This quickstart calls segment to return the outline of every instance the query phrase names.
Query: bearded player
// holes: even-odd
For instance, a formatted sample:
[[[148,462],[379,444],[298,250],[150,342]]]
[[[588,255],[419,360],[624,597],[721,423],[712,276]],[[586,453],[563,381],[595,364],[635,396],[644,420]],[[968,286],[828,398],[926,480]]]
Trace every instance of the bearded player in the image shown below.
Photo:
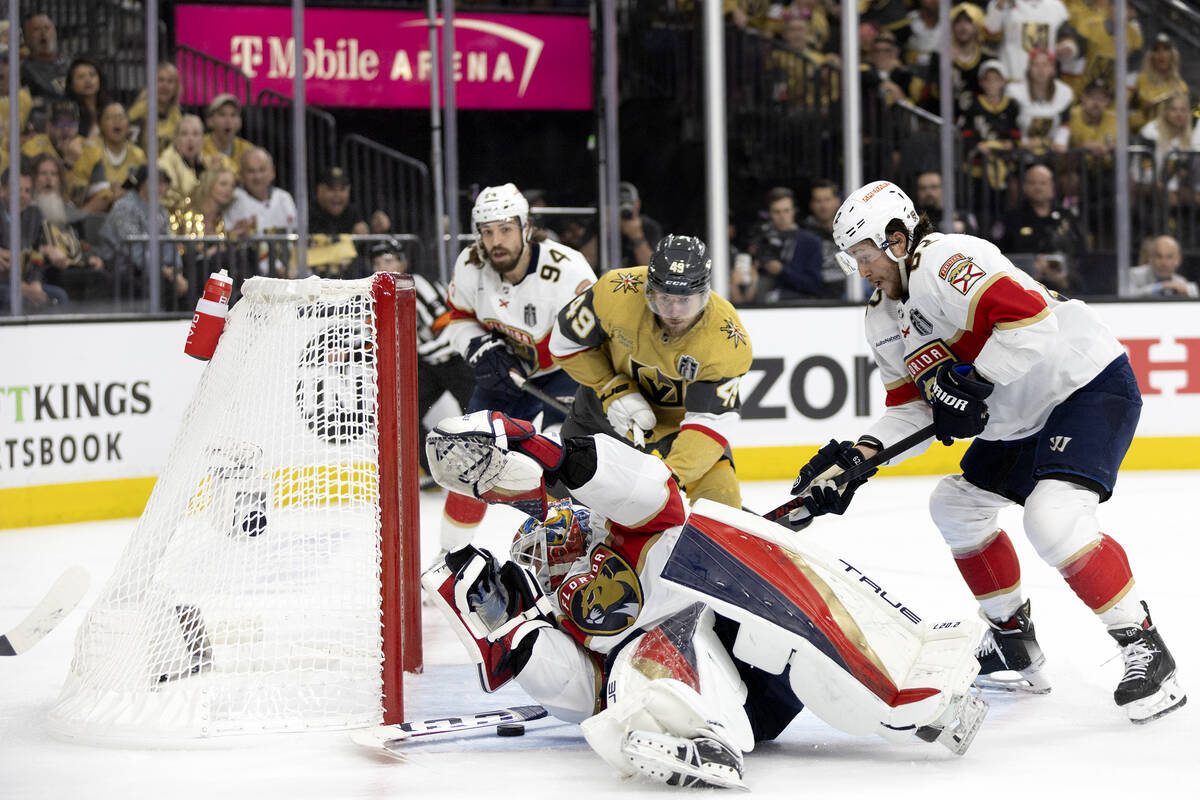
[[[596,280],[591,267],[579,252],[532,231],[528,201],[512,182],[481,190],[471,213],[475,242],[458,254],[447,299],[451,314],[446,333],[450,342],[474,370],[476,383],[467,410],[498,409],[524,419],[540,419],[543,428],[562,423],[563,413],[522,388],[520,383],[569,404],[578,386],[552,359],[547,345],[557,312]],[[451,492],[446,501],[441,532],[441,549],[450,551],[470,541],[486,510],[486,503]]]
[[[581,385],[563,436],[602,432],[636,442],[643,436],[647,450],[663,457],[691,500],[708,499],[738,508],[742,503],[728,442],[729,429],[740,417],[739,383],[753,361],[751,343],[734,308],[710,289],[711,263],[703,241],[691,236],[668,235],[658,242],[647,266],[612,270],[560,311],[549,346],[555,361]]]

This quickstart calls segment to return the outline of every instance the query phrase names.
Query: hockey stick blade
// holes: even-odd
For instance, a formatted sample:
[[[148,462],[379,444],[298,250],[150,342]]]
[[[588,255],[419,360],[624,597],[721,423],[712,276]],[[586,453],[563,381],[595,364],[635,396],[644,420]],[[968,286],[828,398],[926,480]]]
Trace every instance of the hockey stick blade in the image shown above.
[[[570,414],[571,410],[569,406],[560,399],[549,394],[531,383],[513,369],[509,374],[514,384],[523,391],[566,416]]]
[[[20,655],[31,648],[58,625],[75,607],[86,592],[90,583],[89,574],[82,566],[72,566],[59,577],[47,593],[24,620],[6,634],[0,636],[0,656]]]
[[[511,722],[526,722],[548,717],[546,709],[539,705],[510,707],[479,713],[430,719],[356,730],[351,732],[351,740],[365,747],[377,750],[388,750],[407,740],[429,736],[462,732],[492,727]]]
[[[932,437],[934,432],[932,423],[888,447],[884,448],[861,463],[837,476],[834,481],[835,485],[839,486],[856,479],[883,463]],[[763,515],[765,519],[779,523],[797,530],[806,526],[811,519],[811,515],[803,506],[803,496],[797,496]],[[801,510],[795,517],[788,519],[788,515],[797,510]]]

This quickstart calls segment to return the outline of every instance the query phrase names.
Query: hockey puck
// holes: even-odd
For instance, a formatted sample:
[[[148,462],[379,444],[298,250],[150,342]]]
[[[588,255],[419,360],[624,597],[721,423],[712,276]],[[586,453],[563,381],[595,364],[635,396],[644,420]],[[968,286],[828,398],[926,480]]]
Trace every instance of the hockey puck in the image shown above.
[[[497,736],[506,737],[524,736],[525,732],[525,726],[520,723],[504,723],[497,726],[496,732]]]

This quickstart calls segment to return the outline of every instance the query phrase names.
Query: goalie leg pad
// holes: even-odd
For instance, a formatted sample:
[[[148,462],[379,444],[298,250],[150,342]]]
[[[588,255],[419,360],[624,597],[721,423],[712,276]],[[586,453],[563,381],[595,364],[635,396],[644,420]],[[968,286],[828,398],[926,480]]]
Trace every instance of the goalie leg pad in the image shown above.
[[[762,518],[702,500],[697,502],[663,570],[662,578],[713,606],[723,616],[753,627],[739,652],[755,659],[764,670],[779,671],[776,647],[789,647],[789,680],[796,697],[829,724],[856,735],[876,733],[890,739],[908,739],[918,727],[939,719],[956,696],[965,694],[979,668],[973,654],[981,632],[978,621],[960,620],[928,625],[874,581],[844,560]]]
[[[624,750],[628,734],[635,731],[667,734],[685,739],[712,738],[738,754],[753,749],[753,734],[743,707],[747,692],[732,661],[712,629],[713,612],[697,605],[626,645],[612,662],[607,683],[608,708],[581,724],[589,745],[620,774],[630,775],[636,772]],[[680,633],[690,629],[690,636],[680,639]]]

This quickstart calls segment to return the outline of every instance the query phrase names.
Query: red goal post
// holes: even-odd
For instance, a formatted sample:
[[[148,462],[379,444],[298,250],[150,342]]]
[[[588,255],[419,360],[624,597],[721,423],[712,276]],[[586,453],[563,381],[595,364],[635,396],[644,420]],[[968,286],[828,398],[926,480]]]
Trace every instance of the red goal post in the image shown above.
[[[422,649],[419,582],[420,560],[418,458],[413,447],[401,447],[400,442],[421,443],[416,397],[417,377],[416,299],[413,280],[408,275],[376,274],[372,286],[377,321],[379,357],[380,504],[382,544],[381,553],[381,610],[383,637],[383,724],[397,724],[403,721],[403,672],[422,670]]]

